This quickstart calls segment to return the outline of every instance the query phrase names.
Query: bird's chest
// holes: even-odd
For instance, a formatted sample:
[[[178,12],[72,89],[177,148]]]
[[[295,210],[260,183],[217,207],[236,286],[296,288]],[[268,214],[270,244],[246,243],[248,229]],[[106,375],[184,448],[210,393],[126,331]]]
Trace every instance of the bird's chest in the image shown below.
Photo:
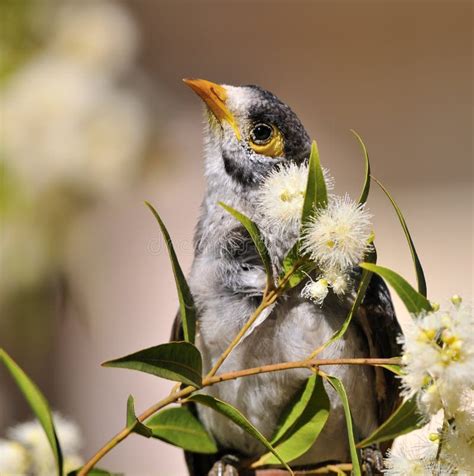
[[[306,357],[317,347],[329,339],[333,332],[339,328],[344,316],[338,316],[328,312],[324,313],[311,303],[296,299],[290,300],[274,310],[271,316],[247,338],[233,350],[218,373],[255,367],[267,364],[300,360]],[[288,371],[262,374],[221,383],[207,389],[209,393],[235,406],[268,438],[272,436],[281,413],[291,398],[311,373],[304,369],[294,369]],[[325,369],[342,379],[350,396],[355,404],[354,413],[365,414],[360,423],[362,433],[368,433],[375,425],[375,404],[372,393],[372,374],[361,367],[338,367]],[[199,318],[201,330],[197,343],[203,354],[205,369],[209,370],[230,341],[226,336],[235,336],[242,325],[236,319],[222,323],[223,314],[218,315],[210,308]],[[346,459],[348,451],[346,440],[340,436],[345,434],[342,406],[333,391],[327,388],[331,403],[331,414],[325,429],[320,437],[321,444],[308,455],[309,460],[304,462],[312,462],[330,459]],[[238,427],[210,409],[199,408],[200,417],[222,446],[251,455],[262,453],[263,447]],[[365,355],[364,345],[355,329],[349,329],[345,339],[338,342],[324,351],[320,358],[356,357]]]

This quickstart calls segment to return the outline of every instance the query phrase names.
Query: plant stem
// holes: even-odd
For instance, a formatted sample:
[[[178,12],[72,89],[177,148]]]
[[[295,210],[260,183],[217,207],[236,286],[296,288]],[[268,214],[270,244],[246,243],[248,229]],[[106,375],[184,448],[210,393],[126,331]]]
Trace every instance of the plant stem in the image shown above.
[[[274,372],[300,368],[306,368],[311,369],[317,367],[329,365],[371,365],[376,366],[394,364],[400,364],[400,358],[342,358],[340,359],[309,359],[298,361],[274,364],[266,365],[248,369],[224,373],[217,376],[207,376],[203,381],[203,386],[210,386],[217,383],[258,374]]]

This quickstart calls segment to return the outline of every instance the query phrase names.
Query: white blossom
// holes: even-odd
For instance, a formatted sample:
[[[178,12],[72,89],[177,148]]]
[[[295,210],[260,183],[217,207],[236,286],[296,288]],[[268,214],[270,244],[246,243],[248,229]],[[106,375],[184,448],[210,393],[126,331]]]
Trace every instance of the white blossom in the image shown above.
[[[257,206],[257,210],[259,217],[259,224],[265,229],[275,233],[282,230],[297,233],[300,227],[304,201],[308,177],[308,165],[304,164],[298,165],[290,162],[289,164],[281,166],[270,174],[265,180],[259,191],[259,196]],[[331,190],[333,182],[327,170],[323,170],[327,188]]]
[[[371,247],[370,240],[372,235],[371,228],[370,215],[363,205],[357,204],[346,195],[342,197],[335,196],[330,198],[327,208],[319,209],[304,230],[302,249],[306,251],[322,270],[336,270],[340,272],[353,268],[362,260],[365,254]]]
[[[34,421],[23,423],[9,429],[7,432],[8,437],[22,445],[27,451],[30,461],[30,471],[37,476],[51,476],[55,474],[56,470],[56,466],[52,450],[45,433],[39,422],[35,419]],[[81,459],[78,454],[82,443],[79,429],[75,424],[55,413],[54,418],[55,426],[64,457],[66,466],[73,469],[81,464]]]
[[[424,442],[416,444],[405,442],[394,447],[388,452],[388,457],[384,460],[385,467],[384,474],[391,476],[447,476],[456,474],[454,465],[447,462],[441,462],[436,460],[436,445],[426,439]]]
[[[27,450],[18,442],[0,439],[0,474],[3,476],[14,476],[23,475],[27,473],[29,465]]]
[[[474,320],[471,306],[461,302],[459,305],[451,304],[434,312],[424,313],[414,318],[414,325],[408,327],[400,340],[404,347],[403,360],[406,372],[402,379],[406,395],[410,396],[418,394],[421,408],[428,414],[432,414],[442,407],[450,418],[460,407],[463,389],[474,389]]]
[[[329,285],[327,280],[323,278],[316,281],[314,281],[310,278],[305,285],[301,292],[302,297],[310,299],[321,306],[329,291],[328,287]]]
[[[130,16],[120,3],[115,1],[99,0],[88,0],[79,2],[72,1],[66,2],[59,6],[57,14],[53,21],[50,49],[58,56],[62,56],[96,72],[107,74],[120,72],[132,63],[138,44],[138,36],[136,27]]]

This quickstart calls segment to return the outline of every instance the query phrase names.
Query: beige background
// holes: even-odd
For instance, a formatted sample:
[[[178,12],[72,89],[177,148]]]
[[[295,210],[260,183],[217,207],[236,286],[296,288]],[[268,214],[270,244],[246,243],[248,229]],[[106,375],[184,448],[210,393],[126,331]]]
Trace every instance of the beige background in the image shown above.
[[[456,292],[472,299],[473,286],[472,61],[472,3],[452,1],[323,1],[197,2],[137,0],[125,2],[135,15],[143,35],[142,62],[167,101],[155,106],[167,110],[168,120],[161,125],[165,138],[159,171],[122,199],[102,206],[83,219],[94,226],[94,234],[82,235],[80,224],[74,236],[70,262],[74,283],[86,300],[87,325],[74,310],[59,328],[54,385],[44,390],[60,410],[78,420],[86,436],[87,456],[124,424],[126,396],[133,393],[139,411],[163,396],[169,384],[144,374],[99,367],[101,361],[166,341],[177,306],[172,273],[155,223],[142,203],[145,198],[155,204],[169,228],[184,268],[188,270],[192,260],[192,235],[204,189],[202,173],[201,106],[197,98],[180,82],[182,77],[199,77],[230,84],[258,84],[273,91],[297,112],[312,137],[318,140],[323,161],[337,179],[337,190],[358,194],[363,178],[363,164],[360,152],[348,129],[355,128],[363,137],[369,149],[374,175],[381,179],[396,198],[404,212],[426,272],[430,299],[441,301]],[[133,436],[104,459],[103,466],[132,475],[184,475],[182,452],[170,446]],[[399,271],[413,282],[414,276],[409,252],[393,210],[374,184],[369,204],[374,214],[380,263]],[[399,315],[407,319],[399,304]]]

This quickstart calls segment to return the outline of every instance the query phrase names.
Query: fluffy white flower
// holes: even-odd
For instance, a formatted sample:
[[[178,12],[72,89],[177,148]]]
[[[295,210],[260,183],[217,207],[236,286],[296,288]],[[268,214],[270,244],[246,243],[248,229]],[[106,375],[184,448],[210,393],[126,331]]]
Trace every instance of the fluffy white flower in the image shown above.
[[[301,222],[301,218],[308,176],[308,166],[305,164],[297,165],[293,163],[289,163],[272,172],[265,180],[259,192],[259,196],[257,207],[259,225],[268,231],[275,233],[283,230],[298,233]],[[328,189],[332,188],[333,181],[326,170],[323,170],[326,183]]]
[[[318,211],[307,226],[304,232],[303,241],[303,248],[319,266],[323,270],[346,270],[354,267],[362,260],[365,254],[370,248],[371,228],[370,215],[366,209],[352,200],[347,196],[341,197],[331,197],[327,208]]]
[[[31,463],[31,472],[38,476],[49,476],[55,474],[55,463],[52,451],[44,431],[38,421],[34,421],[23,423],[9,429],[7,432],[8,437],[18,442],[27,450]],[[66,462],[69,461],[70,465],[77,465],[81,461],[78,453],[81,446],[81,438],[79,430],[76,425],[57,414],[54,414],[54,421],[58,437]]]
[[[406,395],[418,394],[421,408],[428,414],[432,414],[442,406],[448,417],[454,415],[459,408],[464,389],[474,389],[474,319],[471,306],[464,303],[457,304],[451,304],[434,312],[425,313],[415,317],[413,325],[407,328],[404,335],[400,339],[404,349],[403,361],[407,373],[402,377]]]
[[[460,471],[461,475],[463,471],[471,475],[474,471],[474,435],[467,436],[457,429],[456,423],[453,423],[443,435],[442,439],[441,453],[440,457],[442,460],[454,462]]]
[[[390,476],[447,476],[457,474],[453,465],[449,463],[436,461],[435,457],[436,453],[436,446],[428,440],[421,449],[420,446],[409,444],[398,445],[390,450],[387,457],[384,462],[386,468],[383,473]]]
[[[59,6],[57,15],[54,21],[50,48],[55,54],[63,56],[95,71],[106,74],[119,72],[130,64],[137,50],[138,38],[136,27],[128,13],[119,2],[103,0],[90,0],[80,2],[68,1]]]
[[[3,476],[14,476],[23,475],[27,473],[29,465],[27,452],[23,446],[19,442],[4,440],[0,439],[0,474]]]
[[[321,306],[329,291],[328,288],[329,284],[327,280],[323,278],[316,281],[314,281],[310,278],[304,287],[301,292],[302,297],[310,299]]]
[[[122,185],[137,165],[144,149],[147,130],[147,117],[143,102],[137,92],[120,88],[103,76],[93,74],[78,64],[50,54],[46,54],[37,58],[12,77],[3,93],[2,103],[4,124],[3,145],[6,164],[18,177],[28,183],[28,190],[34,192],[52,184],[65,183],[81,188],[88,188],[100,193]]]

